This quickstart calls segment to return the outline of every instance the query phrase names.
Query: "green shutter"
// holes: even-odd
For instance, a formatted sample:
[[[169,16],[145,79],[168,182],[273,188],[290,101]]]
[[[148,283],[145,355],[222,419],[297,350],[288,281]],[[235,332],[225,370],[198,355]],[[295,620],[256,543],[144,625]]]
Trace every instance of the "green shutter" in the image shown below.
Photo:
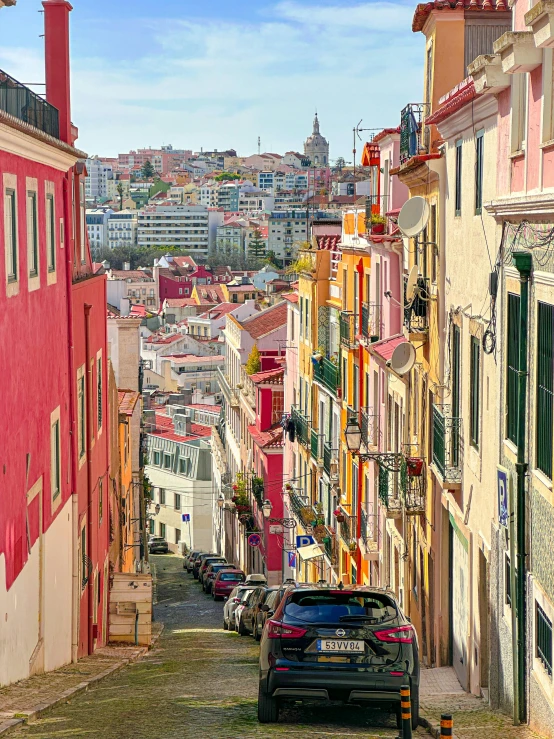
[[[553,418],[554,396],[554,344],[553,340],[554,328],[554,305],[539,302],[537,320],[537,359],[536,422],[535,426],[536,442],[536,467],[552,479],[553,455]]]
[[[455,186],[455,215],[457,216],[461,215],[462,182],[462,140],[456,141],[456,155]]]
[[[471,337],[471,353],[470,376],[470,386],[471,390],[470,403],[470,423],[471,443],[475,446],[479,446],[479,427],[480,405],[480,341],[474,337]]]
[[[520,308],[520,296],[509,292],[507,311],[507,365],[506,388],[506,438],[517,445],[518,414],[518,378],[519,356],[519,330]]]
[[[476,135],[476,157],[475,180],[475,214],[477,215],[481,214],[482,210],[483,182],[484,147],[484,132],[482,131]]]

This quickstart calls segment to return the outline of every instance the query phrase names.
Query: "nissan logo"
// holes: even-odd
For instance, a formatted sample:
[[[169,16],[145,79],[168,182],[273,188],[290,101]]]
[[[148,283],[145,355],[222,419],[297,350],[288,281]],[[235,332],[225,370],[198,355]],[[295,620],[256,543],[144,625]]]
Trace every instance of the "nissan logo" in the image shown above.
[[[347,636],[346,635],[346,633],[344,629],[337,629],[336,632],[336,636],[341,637]]]

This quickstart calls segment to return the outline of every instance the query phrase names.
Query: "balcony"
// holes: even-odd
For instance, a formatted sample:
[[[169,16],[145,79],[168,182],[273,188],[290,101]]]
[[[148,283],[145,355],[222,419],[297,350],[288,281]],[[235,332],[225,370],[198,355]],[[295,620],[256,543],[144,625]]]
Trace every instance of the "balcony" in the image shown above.
[[[368,514],[362,508],[361,517],[361,541],[363,545],[362,550],[364,560],[372,560],[376,561],[379,559],[380,541],[379,516],[374,514]]]
[[[416,341],[426,340],[429,328],[429,308],[430,304],[429,289],[429,282],[428,278],[419,277],[414,297],[410,303],[405,299],[404,318],[404,324],[409,340]],[[407,278],[405,278],[404,289],[406,295],[406,290]]]
[[[537,48],[550,48],[554,47],[554,0],[539,0],[525,15],[525,24],[531,27],[534,37],[534,43]]]
[[[330,442],[325,442],[323,446],[323,467],[324,471],[330,479],[335,476],[338,480],[338,450],[332,448]]]
[[[357,521],[356,517],[347,513],[341,507],[340,511],[342,515],[343,519],[339,524],[340,536],[349,549],[355,550],[357,545]]]
[[[461,432],[463,419],[450,416],[450,406],[433,405],[433,414],[432,462],[434,466],[442,479],[443,489],[457,489],[461,486],[463,448]]]
[[[378,448],[379,434],[379,416],[373,412],[373,407],[364,407],[361,412],[361,439],[367,450]]]
[[[508,31],[493,43],[493,47],[494,53],[500,55],[502,67],[502,71],[507,74],[517,74],[531,72],[542,63],[542,50],[536,47],[532,32],[522,31]]]
[[[404,163],[414,156],[427,153],[429,148],[427,129],[424,125],[424,120],[429,110],[429,104],[425,103],[417,103],[415,104],[408,104],[401,112],[400,139],[400,164]]]
[[[39,96],[4,72],[0,69],[0,110],[1,110],[59,140],[59,113],[57,109]]]
[[[329,358],[324,357],[319,361],[314,364],[314,380],[325,387],[335,398],[340,397],[340,373],[338,365],[331,361]]]
[[[289,494],[289,503],[290,509],[297,520],[300,523],[304,526],[307,525],[307,521],[312,518],[312,507],[308,496],[301,495],[294,491],[290,491]]]
[[[510,86],[510,77],[503,72],[499,53],[493,55],[479,55],[468,67],[468,72],[474,80],[475,90],[477,94],[497,94]]]
[[[231,387],[230,382],[228,378],[219,366],[217,369],[217,376],[220,387],[223,394],[228,404],[233,407],[238,407],[240,403],[239,397],[234,388]]]
[[[343,311],[340,315],[340,336],[341,344],[349,348],[355,348],[357,345],[358,322],[356,313]]]
[[[380,327],[381,305],[372,303],[362,303],[362,320],[361,333],[365,340],[370,341],[370,342],[379,340],[381,332]]]
[[[306,447],[309,445],[309,430],[308,432],[309,423],[308,419],[298,408],[294,407],[291,410],[291,418],[294,422],[296,434],[298,441]]]
[[[318,464],[322,461],[323,457],[324,441],[324,434],[318,434],[316,430],[311,429],[310,436],[310,446],[311,456]]]
[[[405,471],[401,470],[392,472],[379,464],[379,476],[378,480],[379,490],[379,497],[381,504],[385,509],[388,518],[400,518],[402,515],[402,502],[405,485]]]

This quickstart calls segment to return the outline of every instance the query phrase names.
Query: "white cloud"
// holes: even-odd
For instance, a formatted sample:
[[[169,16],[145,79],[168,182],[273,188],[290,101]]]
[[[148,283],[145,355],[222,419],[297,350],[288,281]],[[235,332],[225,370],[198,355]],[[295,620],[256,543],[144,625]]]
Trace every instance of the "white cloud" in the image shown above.
[[[413,5],[403,4],[399,2],[367,2],[346,7],[338,5],[330,6],[307,5],[287,0],[277,4],[275,11],[278,16],[303,24],[315,26],[323,26],[346,27],[356,29],[361,32],[370,33],[375,31],[386,30],[393,32],[400,27],[408,28],[413,14]]]

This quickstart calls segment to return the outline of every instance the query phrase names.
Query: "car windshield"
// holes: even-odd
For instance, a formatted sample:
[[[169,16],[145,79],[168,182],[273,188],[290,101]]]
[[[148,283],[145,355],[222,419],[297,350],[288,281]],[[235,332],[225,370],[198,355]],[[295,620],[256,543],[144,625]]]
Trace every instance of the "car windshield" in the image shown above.
[[[244,604],[250,595],[253,591],[254,590],[245,590],[241,595],[241,602]]]
[[[284,612],[288,617],[310,623],[334,623],[349,621],[360,621],[377,624],[391,621],[397,617],[397,610],[393,601],[386,594],[372,593],[359,593],[336,591],[313,592],[297,591],[292,593],[286,604]]]
[[[221,581],[240,582],[244,581],[244,575],[239,573],[235,573],[229,572],[230,573],[222,572],[219,578]]]
[[[212,572],[217,572],[221,570],[222,569],[226,568],[228,569],[232,567],[232,566],[226,563],[215,563],[217,564],[212,564],[211,567]]]

